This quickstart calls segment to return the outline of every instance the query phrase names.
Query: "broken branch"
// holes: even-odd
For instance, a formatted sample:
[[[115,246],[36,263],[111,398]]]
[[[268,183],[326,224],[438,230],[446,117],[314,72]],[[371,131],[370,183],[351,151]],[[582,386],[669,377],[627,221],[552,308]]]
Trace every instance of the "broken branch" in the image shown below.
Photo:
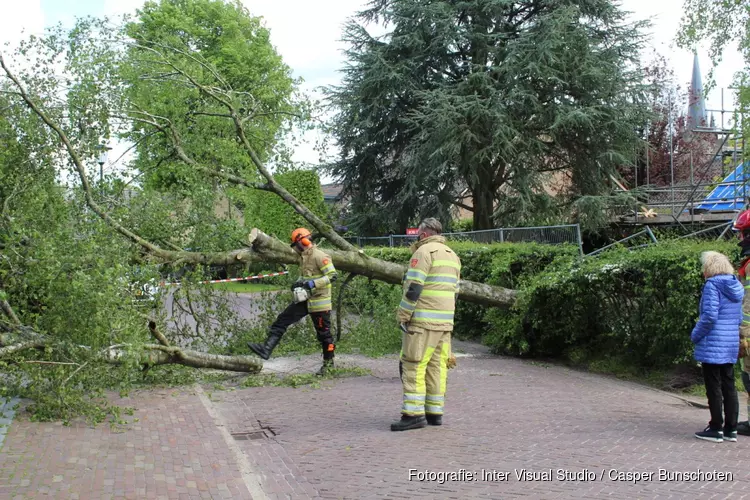
[[[400,284],[407,266],[367,257],[362,250],[352,252],[330,249],[326,249],[333,260],[337,269],[354,273],[393,284]],[[515,302],[517,295],[517,291],[469,281],[460,281],[458,298],[470,302],[488,306],[507,308]],[[298,262],[300,257],[287,245],[278,240],[267,235],[256,228],[249,234],[248,239],[254,250],[263,260],[289,264]]]

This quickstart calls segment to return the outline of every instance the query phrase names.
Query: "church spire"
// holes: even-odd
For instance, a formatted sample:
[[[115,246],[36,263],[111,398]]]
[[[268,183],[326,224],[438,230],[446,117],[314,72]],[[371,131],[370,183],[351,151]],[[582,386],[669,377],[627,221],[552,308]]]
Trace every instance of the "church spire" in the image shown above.
[[[689,92],[688,123],[688,130],[692,130],[698,127],[707,127],[705,103],[703,91],[702,81],[697,52],[694,56],[692,76]]]

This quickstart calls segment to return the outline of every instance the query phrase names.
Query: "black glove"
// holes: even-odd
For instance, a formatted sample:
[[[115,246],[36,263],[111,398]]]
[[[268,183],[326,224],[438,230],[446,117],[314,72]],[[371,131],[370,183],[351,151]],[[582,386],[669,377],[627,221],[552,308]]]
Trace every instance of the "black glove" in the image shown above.
[[[299,288],[303,286],[303,284],[302,280],[296,280],[291,286],[291,290],[293,291],[297,288]]]

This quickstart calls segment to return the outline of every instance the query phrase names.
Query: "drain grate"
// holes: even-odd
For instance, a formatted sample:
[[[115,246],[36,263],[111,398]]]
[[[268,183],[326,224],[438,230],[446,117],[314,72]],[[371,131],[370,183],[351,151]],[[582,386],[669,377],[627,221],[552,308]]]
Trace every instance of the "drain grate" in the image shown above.
[[[236,440],[255,440],[264,439],[268,437],[265,432],[261,430],[261,431],[244,432],[236,433],[231,433],[232,437]]]

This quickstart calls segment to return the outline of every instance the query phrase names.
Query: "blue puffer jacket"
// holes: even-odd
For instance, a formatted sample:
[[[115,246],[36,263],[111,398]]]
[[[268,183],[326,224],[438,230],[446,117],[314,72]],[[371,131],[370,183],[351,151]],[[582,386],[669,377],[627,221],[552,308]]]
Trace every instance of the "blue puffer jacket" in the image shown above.
[[[727,275],[718,275],[708,279],[704,285],[700,302],[700,316],[692,332],[691,339],[695,346],[694,356],[697,361],[712,364],[719,364],[736,363],[739,349],[739,328],[742,321],[742,302],[744,295],[744,288],[735,276]]]

